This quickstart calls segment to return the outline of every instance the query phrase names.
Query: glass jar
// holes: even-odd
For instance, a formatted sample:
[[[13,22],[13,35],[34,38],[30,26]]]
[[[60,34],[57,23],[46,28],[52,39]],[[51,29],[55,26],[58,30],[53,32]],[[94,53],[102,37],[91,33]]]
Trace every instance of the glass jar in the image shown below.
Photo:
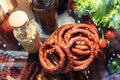
[[[16,11],[14,12],[10,15],[9,20],[10,25],[13,29],[13,32],[15,37],[21,44],[28,53],[33,53],[31,54],[36,53],[37,53],[39,49],[41,43],[39,34],[36,27],[35,22],[31,20],[29,20],[27,14],[23,11]]]

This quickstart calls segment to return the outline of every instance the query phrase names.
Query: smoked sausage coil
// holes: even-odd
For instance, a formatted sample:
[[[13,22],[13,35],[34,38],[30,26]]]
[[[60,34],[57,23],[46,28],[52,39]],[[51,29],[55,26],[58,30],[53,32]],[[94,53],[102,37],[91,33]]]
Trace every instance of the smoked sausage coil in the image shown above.
[[[77,71],[82,70],[88,67],[92,62],[94,60],[95,56],[99,51],[99,44],[98,46],[99,37],[95,27],[87,24],[67,24],[60,27],[61,28],[56,29],[49,39],[46,40],[41,47],[39,51],[39,59],[42,66],[45,71],[55,74],[53,73],[65,73],[71,71]]]

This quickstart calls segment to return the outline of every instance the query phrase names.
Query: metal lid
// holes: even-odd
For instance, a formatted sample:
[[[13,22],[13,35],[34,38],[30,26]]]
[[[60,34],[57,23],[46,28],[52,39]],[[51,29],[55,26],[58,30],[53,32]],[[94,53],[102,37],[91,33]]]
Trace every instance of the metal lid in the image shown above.
[[[23,11],[16,11],[12,13],[9,17],[9,22],[10,26],[15,28],[16,26],[16,28],[19,27],[23,26],[26,22],[27,22],[28,18],[27,14]]]

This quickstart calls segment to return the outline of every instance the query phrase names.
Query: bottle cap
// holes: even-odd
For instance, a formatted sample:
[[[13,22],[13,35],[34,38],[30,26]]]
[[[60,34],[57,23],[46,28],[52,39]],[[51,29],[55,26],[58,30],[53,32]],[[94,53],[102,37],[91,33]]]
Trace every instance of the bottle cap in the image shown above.
[[[26,21],[27,23],[28,18],[27,14],[23,11],[16,11],[12,13],[9,17],[9,22],[10,26],[15,28],[20,27],[24,25],[25,25]]]

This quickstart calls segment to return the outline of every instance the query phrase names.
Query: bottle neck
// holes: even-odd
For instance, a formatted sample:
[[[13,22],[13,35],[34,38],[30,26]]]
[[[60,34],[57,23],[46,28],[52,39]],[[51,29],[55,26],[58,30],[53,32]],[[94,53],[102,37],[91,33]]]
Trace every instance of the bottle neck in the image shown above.
[[[33,7],[40,9],[46,8],[47,7],[53,5],[53,2],[54,4],[55,0],[32,0],[32,3]]]
[[[43,6],[43,0],[32,0],[32,5],[36,8],[42,8]]]

